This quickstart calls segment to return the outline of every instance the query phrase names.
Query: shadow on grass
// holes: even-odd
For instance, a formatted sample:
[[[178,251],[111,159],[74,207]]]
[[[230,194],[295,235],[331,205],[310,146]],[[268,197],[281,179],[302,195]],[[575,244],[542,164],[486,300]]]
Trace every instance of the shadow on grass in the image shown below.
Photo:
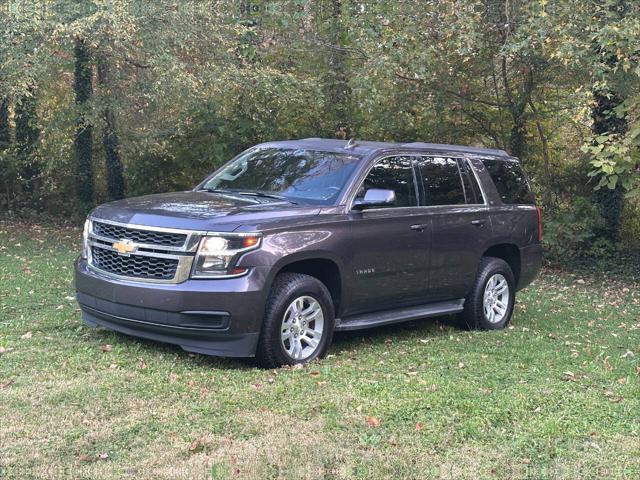
[[[177,362],[184,363],[190,362],[196,366],[205,367],[215,369],[240,370],[247,370],[256,367],[250,359],[227,357],[221,357],[189,352],[185,351],[178,345],[161,342],[139,337],[132,336],[119,332],[110,330],[102,327],[90,330],[91,334],[96,340],[102,344],[109,343],[116,343],[121,346],[130,347],[133,349],[142,350],[141,354],[151,357],[163,354],[173,355]]]
[[[454,315],[426,318],[355,331],[336,332],[333,341],[333,348],[347,349],[356,348],[358,344],[365,342],[374,345],[379,345],[384,343],[390,338],[393,340],[405,340],[415,336],[426,337],[432,337],[441,336],[447,334],[451,331],[460,331],[464,330]]]
[[[357,350],[361,344],[380,345],[391,339],[395,341],[407,340],[413,337],[431,338],[448,334],[452,331],[463,331],[455,316],[444,316],[442,317],[433,317],[388,325],[356,331],[336,332],[329,353],[342,350]],[[92,337],[98,342],[104,344],[110,343],[142,350],[141,355],[148,357],[166,354],[175,356],[177,362],[184,363],[191,363],[195,366],[213,369],[238,370],[249,370],[257,368],[253,358],[242,358],[220,357],[188,352],[182,350],[180,346],[128,335],[104,328],[90,329]]]

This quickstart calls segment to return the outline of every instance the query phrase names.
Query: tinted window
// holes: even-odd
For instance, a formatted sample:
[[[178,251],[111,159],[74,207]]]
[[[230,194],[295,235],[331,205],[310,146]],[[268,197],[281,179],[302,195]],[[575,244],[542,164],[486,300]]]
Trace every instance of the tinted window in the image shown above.
[[[425,205],[452,205],[465,204],[465,196],[458,164],[455,159],[440,157],[421,157],[418,162],[421,177],[422,177],[425,190]]]
[[[371,170],[365,179],[357,197],[362,198],[367,189],[383,189],[394,190],[396,197],[396,202],[393,206],[398,207],[417,206],[417,199],[411,159],[410,157],[389,157],[378,162]]]
[[[466,201],[467,204],[480,204],[484,203],[483,197],[476,179],[468,162],[463,159],[458,159],[461,175],[463,183]]]
[[[301,149],[271,148],[248,150],[235,159],[202,186],[203,189],[222,190],[238,194],[250,192],[259,192],[275,194],[297,202],[329,205],[335,202],[360,159],[358,155]]]
[[[490,159],[485,159],[483,162],[489,173],[504,204],[535,204],[534,196],[530,190],[526,177],[518,161],[510,161]]]

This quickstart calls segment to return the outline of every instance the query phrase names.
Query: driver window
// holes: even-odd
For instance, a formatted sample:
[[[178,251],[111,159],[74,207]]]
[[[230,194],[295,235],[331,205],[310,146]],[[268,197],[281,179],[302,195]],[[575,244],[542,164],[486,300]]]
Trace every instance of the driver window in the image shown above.
[[[409,207],[418,205],[412,164],[412,158],[407,156],[399,156],[395,157],[388,157],[379,161],[371,170],[367,176],[358,192],[357,197],[362,198],[367,190],[372,189],[381,189],[394,190],[396,197],[396,201],[391,207]]]

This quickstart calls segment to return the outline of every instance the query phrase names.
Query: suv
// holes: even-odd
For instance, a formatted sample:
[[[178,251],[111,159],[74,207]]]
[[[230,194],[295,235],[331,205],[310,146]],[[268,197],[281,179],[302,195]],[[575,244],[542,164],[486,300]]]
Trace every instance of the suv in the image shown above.
[[[307,362],[326,353],[335,331],[355,330],[434,316],[457,314],[470,327],[493,330],[504,328],[512,316],[515,292],[532,282],[540,269],[542,255],[540,214],[518,160],[499,150],[421,143],[392,144],[311,138],[302,140],[263,143],[240,154],[192,190],[139,197],[103,204],[92,211],[85,223],[82,254],[75,264],[75,286],[84,321],[91,326],[101,326],[130,335],[176,344],[187,351],[222,356],[257,357],[259,365],[270,367]]]

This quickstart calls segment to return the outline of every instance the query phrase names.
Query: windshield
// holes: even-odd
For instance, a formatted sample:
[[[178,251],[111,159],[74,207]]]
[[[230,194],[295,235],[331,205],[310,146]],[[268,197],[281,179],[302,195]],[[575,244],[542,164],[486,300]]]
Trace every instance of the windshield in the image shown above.
[[[248,151],[238,157],[217,173],[204,184],[201,189],[249,195],[258,194],[296,203],[307,203],[323,205],[330,205],[334,204],[360,158],[358,155],[302,149],[272,148],[263,148]]]

